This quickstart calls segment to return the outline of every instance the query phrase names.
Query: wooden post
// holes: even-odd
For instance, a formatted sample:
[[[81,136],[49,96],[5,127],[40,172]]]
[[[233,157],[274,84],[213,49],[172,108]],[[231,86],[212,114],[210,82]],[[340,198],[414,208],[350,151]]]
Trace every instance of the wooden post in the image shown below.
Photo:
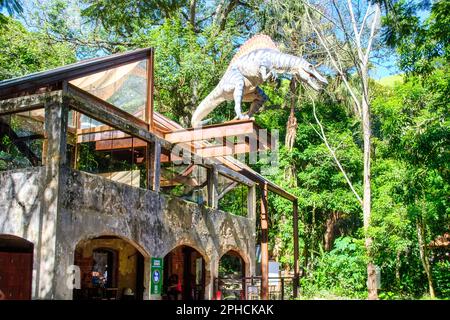
[[[218,172],[216,166],[213,165],[212,167],[208,168],[207,173],[207,177],[208,185],[207,183],[208,195],[208,206],[212,208],[217,209],[218,207]]]
[[[295,299],[298,295],[299,273],[299,266],[298,262],[299,256],[299,247],[298,226],[298,204],[297,200],[293,200],[293,225],[294,253],[294,277],[293,292],[293,296]]]
[[[160,187],[160,171],[161,165],[160,161],[161,157],[161,145],[158,140],[152,143],[148,143],[148,149],[147,156],[149,160],[148,163],[148,167],[147,172],[149,189],[159,193]]]
[[[255,222],[256,216],[256,186],[254,185],[248,187],[247,202],[247,218],[250,219]]]
[[[148,54],[147,61],[147,99],[145,117],[145,121],[148,123],[150,132],[154,132],[153,113],[154,110],[153,105],[154,78],[154,57],[153,50]]]
[[[261,209],[260,217],[261,223],[261,276],[262,274],[261,283],[261,300],[268,300],[268,290],[269,286],[268,275],[268,187],[266,182],[262,186]]]

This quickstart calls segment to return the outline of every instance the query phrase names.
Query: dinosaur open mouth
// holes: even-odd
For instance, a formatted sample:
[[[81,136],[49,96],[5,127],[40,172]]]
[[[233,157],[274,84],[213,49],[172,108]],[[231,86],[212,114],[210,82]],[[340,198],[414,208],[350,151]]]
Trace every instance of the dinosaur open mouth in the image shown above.
[[[309,75],[308,79],[308,83],[314,90],[318,90],[322,89],[322,84],[314,75],[310,74]]]

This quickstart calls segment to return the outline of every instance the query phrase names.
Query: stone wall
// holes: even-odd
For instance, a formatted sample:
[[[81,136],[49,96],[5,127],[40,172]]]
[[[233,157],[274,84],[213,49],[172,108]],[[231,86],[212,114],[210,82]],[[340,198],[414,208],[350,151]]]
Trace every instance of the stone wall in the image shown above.
[[[72,299],[72,291],[67,284],[72,272],[70,266],[74,264],[74,254],[77,243],[103,235],[112,235],[117,236],[129,242],[144,256],[145,266],[144,285],[146,289],[144,298],[148,298],[148,289],[150,266],[150,257],[163,257],[177,246],[188,245],[200,252],[205,259],[206,269],[206,299],[213,295],[213,280],[217,275],[219,258],[230,249],[238,251],[247,264],[248,275],[253,274],[255,255],[254,221],[246,218],[215,210],[179,199],[115,182],[93,175],[63,167],[60,172],[60,192],[57,218],[55,279],[46,288],[46,293],[39,292],[39,266],[47,257],[46,245],[42,246],[42,217],[46,213],[45,197],[46,175],[44,167],[14,171],[0,172],[0,234],[9,234],[21,237],[34,244],[33,298],[45,298]]]
[[[206,297],[211,297],[213,288],[213,278],[217,276],[218,261],[228,250],[233,249],[240,253],[248,265],[249,275],[254,267],[254,222],[246,218],[200,206],[180,199],[168,197],[159,193],[135,188],[90,174],[65,168],[61,178],[65,187],[62,193],[58,227],[64,230],[62,237],[57,239],[58,249],[61,255],[58,275],[63,275],[68,266],[73,264],[73,253],[77,244],[81,241],[103,235],[115,235],[127,240],[140,250],[148,264],[150,256],[163,257],[178,245],[189,245],[201,253],[206,261]],[[145,268],[146,272],[144,286],[148,288],[149,268]],[[70,293],[61,287],[61,295],[65,298],[70,298]]]

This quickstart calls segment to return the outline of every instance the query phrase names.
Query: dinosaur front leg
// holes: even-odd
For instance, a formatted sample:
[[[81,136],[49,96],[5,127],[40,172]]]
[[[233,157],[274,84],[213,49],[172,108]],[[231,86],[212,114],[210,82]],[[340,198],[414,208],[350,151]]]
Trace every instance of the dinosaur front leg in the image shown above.
[[[275,81],[277,78],[278,77],[276,71],[274,70],[269,70],[269,68],[265,66],[261,66],[259,70],[263,81],[264,82],[268,80],[270,78],[271,81]]]

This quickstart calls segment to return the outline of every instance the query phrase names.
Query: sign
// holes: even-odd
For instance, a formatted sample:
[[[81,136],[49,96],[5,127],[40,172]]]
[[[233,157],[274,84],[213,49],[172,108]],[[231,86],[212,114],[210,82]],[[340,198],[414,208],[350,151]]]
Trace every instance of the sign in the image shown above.
[[[161,294],[162,284],[163,278],[162,280],[163,268],[163,259],[161,258],[151,258],[151,283],[150,288],[151,286],[150,293],[152,295],[159,295]]]

